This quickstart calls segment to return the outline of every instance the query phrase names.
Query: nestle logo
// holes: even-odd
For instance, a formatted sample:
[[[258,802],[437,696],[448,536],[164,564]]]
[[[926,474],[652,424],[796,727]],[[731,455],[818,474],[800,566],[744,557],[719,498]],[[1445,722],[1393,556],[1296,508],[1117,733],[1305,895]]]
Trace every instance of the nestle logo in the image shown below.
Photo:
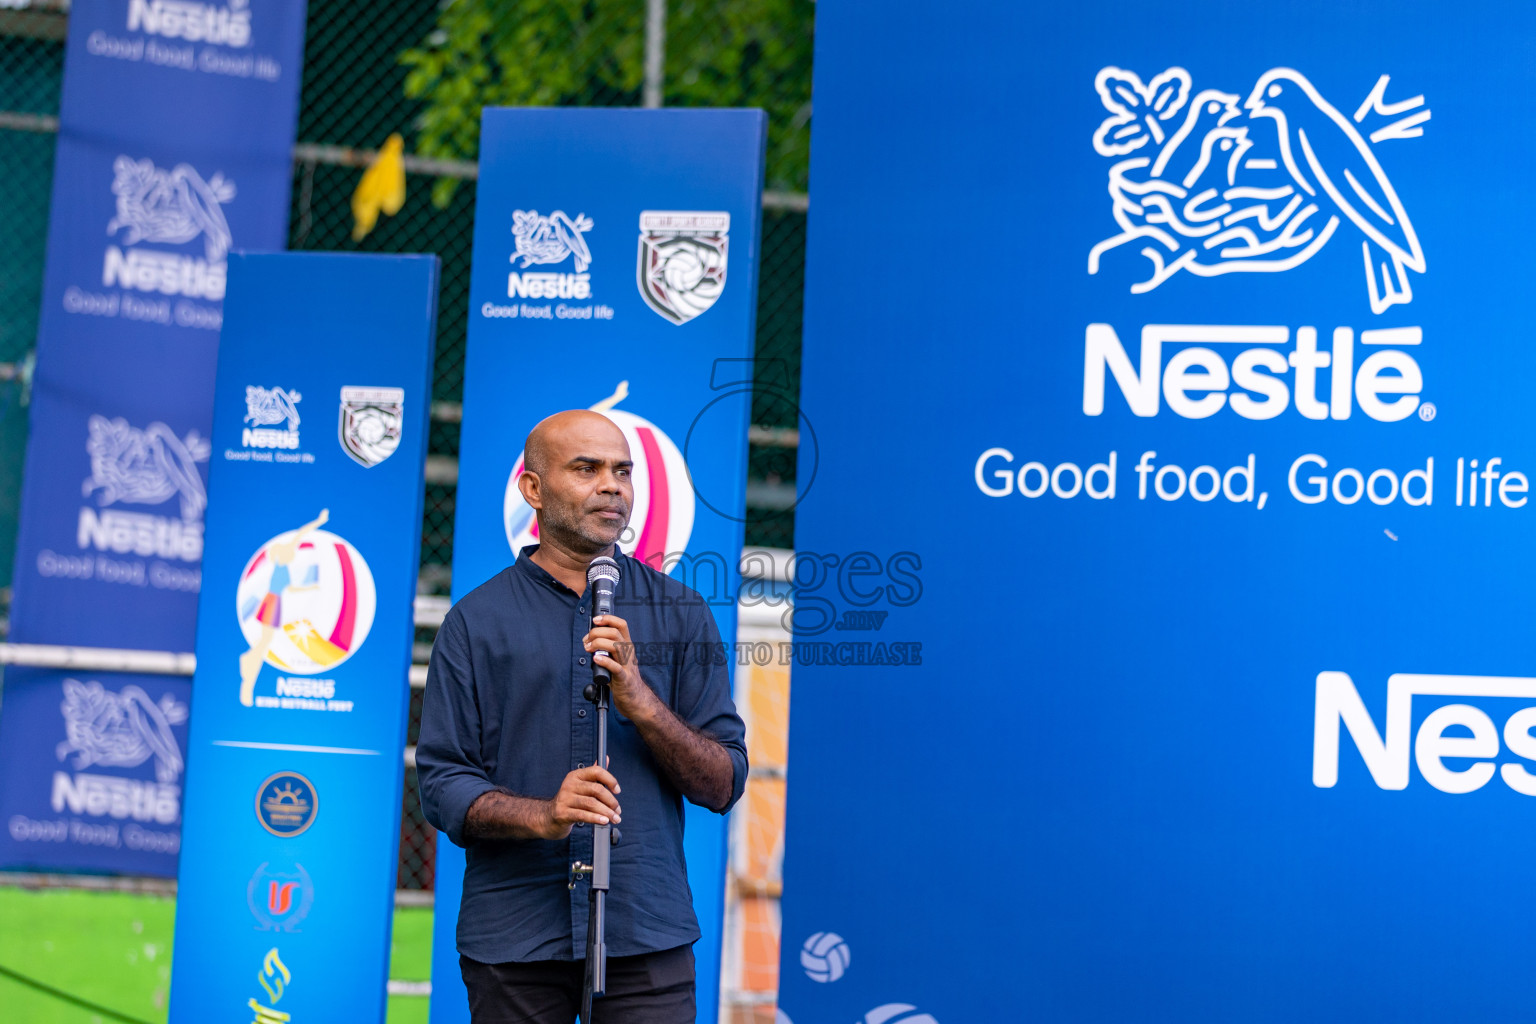
[[[179,819],[180,785],[78,772],[72,775],[56,770],[53,781],[52,806],[55,812],[61,812],[67,807],[73,813],[169,824]]]
[[[586,273],[510,272],[509,277],[508,294],[509,298],[564,299],[586,299],[591,296],[590,275]]]
[[[1329,349],[1320,349],[1317,328],[1262,325],[1146,324],[1141,330],[1139,366],[1134,365],[1116,330],[1107,323],[1094,323],[1086,328],[1082,408],[1085,415],[1100,416],[1105,409],[1106,371],[1118,387],[1131,412],[1140,418],[1157,416],[1163,403],[1178,417],[1203,420],[1226,408],[1248,420],[1270,420],[1292,407],[1304,418],[1316,420],[1348,420],[1356,406],[1373,421],[1397,422],[1419,410],[1424,377],[1417,362],[1403,347],[1421,345],[1424,331],[1418,327],[1370,329],[1334,328]],[[1189,345],[1165,358],[1173,345]]]
[[[1433,697],[1441,705],[1427,715],[1412,738],[1412,760],[1430,786],[1445,793],[1464,794],[1483,788],[1497,773],[1508,787],[1524,795],[1536,796],[1536,775],[1514,760],[1497,763],[1501,751],[1500,736],[1514,758],[1536,762],[1536,705],[1514,711],[1499,730],[1488,713],[1466,701],[1519,699],[1536,703],[1536,678],[1395,674],[1388,678],[1385,734],[1379,732],[1350,677],[1341,671],[1320,672],[1316,681],[1313,781],[1320,788],[1333,788],[1338,782],[1340,723],[1344,726],[1379,789],[1402,790],[1409,785],[1413,698]]]
[[[258,428],[244,428],[242,432],[242,446],[254,448],[295,449],[299,448],[299,435],[298,431]]]
[[[109,245],[105,251],[102,281],[104,286],[117,286],[142,291],[219,301],[225,296],[227,266],[223,263],[211,263],[206,260],[176,253],[130,248],[125,251]]]
[[[183,0],[129,0],[127,29],[190,42],[205,42],[236,47],[245,47],[251,44],[251,15],[247,0],[234,0],[226,7]]]
[[[98,512],[88,507],[80,507],[77,525],[77,546],[82,549],[93,548],[99,551],[177,559],[194,563],[201,559],[203,547],[203,524],[198,521],[190,521],[144,513],[135,513],[109,509]]]
[[[326,699],[334,698],[336,686],[334,679],[322,679],[287,677],[279,677],[276,684],[276,694],[280,697],[287,696]]]

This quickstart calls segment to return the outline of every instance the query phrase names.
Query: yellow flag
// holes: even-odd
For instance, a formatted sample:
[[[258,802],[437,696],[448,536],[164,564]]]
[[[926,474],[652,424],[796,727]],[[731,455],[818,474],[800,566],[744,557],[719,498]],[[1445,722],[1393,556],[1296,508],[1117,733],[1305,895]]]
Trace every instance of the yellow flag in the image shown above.
[[[352,235],[355,242],[364,238],[376,225],[380,212],[392,216],[400,210],[405,200],[405,173],[402,160],[403,140],[399,132],[390,135],[370,166],[366,169],[351,201],[354,223]]]

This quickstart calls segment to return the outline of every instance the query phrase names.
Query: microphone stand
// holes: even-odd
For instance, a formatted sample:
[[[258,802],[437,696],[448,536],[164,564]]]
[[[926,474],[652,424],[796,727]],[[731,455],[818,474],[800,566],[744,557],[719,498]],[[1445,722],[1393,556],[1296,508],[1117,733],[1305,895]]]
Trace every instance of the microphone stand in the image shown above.
[[[592,1024],[592,997],[603,995],[606,985],[605,900],[610,887],[610,848],[621,840],[620,831],[611,825],[594,825],[592,863],[572,862],[568,888],[574,889],[578,875],[590,876],[586,961],[580,1015],[581,1024]],[[596,706],[597,731],[595,764],[607,767],[607,730],[611,691],[611,672],[598,664],[593,658],[593,682],[584,687],[583,696]],[[594,615],[612,614],[611,597],[607,594],[594,594]]]

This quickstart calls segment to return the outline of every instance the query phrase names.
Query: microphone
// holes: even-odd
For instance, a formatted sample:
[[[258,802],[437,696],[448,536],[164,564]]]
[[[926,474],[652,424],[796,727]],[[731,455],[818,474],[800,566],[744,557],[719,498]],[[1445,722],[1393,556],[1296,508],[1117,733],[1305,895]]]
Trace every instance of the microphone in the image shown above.
[[[614,614],[614,594],[621,575],[619,564],[612,557],[600,556],[590,562],[587,572],[588,587],[593,591],[593,617]],[[594,682],[605,684],[611,683],[611,670],[598,664],[594,656],[593,663]]]

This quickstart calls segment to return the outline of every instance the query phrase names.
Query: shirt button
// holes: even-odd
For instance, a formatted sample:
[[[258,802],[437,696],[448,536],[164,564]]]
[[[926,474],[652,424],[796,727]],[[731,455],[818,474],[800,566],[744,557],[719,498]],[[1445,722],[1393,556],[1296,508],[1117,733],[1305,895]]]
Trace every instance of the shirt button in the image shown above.
[[[586,717],[587,713],[585,709],[580,709],[578,712],[578,717],[582,717],[582,718]]]
[[[584,665],[587,663],[587,659],[584,657],[580,657],[578,661],[580,665]]]
[[[577,766],[578,769],[584,769],[587,765],[583,762],[579,762]]]

